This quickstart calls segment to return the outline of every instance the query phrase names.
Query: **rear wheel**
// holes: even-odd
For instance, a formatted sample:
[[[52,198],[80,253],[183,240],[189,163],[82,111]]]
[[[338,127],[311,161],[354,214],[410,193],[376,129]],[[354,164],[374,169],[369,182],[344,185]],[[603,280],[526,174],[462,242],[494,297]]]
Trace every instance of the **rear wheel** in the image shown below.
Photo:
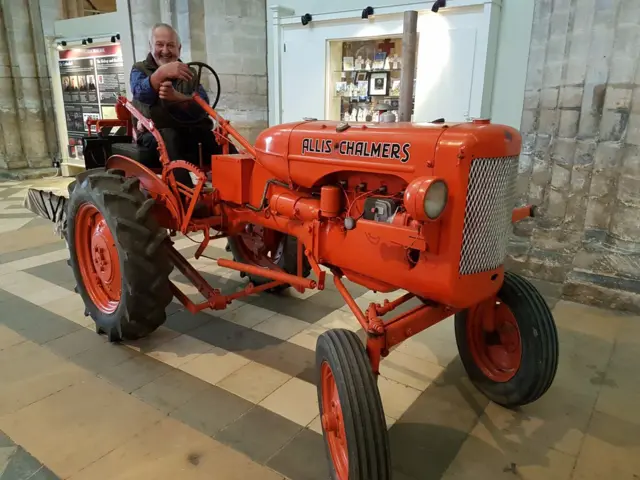
[[[334,329],[324,333],[318,339],[316,349],[316,366],[319,377],[317,381],[318,400],[328,461],[332,480],[387,480],[391,478],[390,450],[387,430],[380,393],[365,350],[360,339],[354,332],[342,329]]]
[[[278,268],[287,273],[294,275],[298,274],[297,261],[297,253],[298,243],[296,238],[273,230],[249,224],[247,229],[241,234],[228,238],[228,249],[232,254],[235,261],[246,264],[268,268]],[[257,286],[271,282],[271,279],[253,275],[248,275],[251,282]],[[310,275],[311,268],[305,256],[303,260],[303,276],[306,277]],[[269,290],[273,292],[282,291],[290,286],[285,284]]]
[[[558,363],[558,343],[556,326],[551,312],[545,300],[531,283],[516,274],[507,272],[501,289],[497,297],[456,315],[455,323],[456,339],[461,359],[472,383],[491,400],[503,406],[511,408],[528,404],[540,398],[549,388],[554,380]]]
[[[77,282],[77,291],[83,299],[87,314],[95,321],[98,332],[107,334],[111,342],[123,339],[138,339],[148,335],[164,323],[166,316],[165,310],[173,297],[169,281],[169,275],[173,267],[167,256],[162,254],[161,249],[168,232],[160,227],[149,213],[154,201],[146,198],[139,189],[139,180],[135,178],[124,178],[123,172],[111,170],[93,173],[76,182],[70,190],[70,197],[68,205],[66,237],[70,252],[70,264]]]

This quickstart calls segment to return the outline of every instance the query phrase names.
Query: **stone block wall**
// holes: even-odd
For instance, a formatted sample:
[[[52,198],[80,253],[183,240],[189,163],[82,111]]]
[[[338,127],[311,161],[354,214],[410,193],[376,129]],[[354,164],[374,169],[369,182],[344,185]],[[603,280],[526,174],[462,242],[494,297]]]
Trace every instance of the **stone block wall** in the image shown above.
[[[510,246],[509,268],[528,276],[562,284],[564,297],[601,306],[640,311],[640,2],[636,0],[536,0],[522,124],[523,143],[518,190],[520,203],[529,202],[541,206],[542,216],[517,225]]]
[[[253,142],[258,133],[268,126],[268,109],[266,43],[266,0],[130,0],[131,20],[134,32],[134,49],[137,60],[147,55],[149,31],[153,24],[161,21],[172,25],[182,38],[182,58],[189,61],[202,61],[212,66],[220,76],[221,86],[221,97],[217,108],[224,117],[232,122],[235,128]],[[205,78],[204,85],[209,87],[210,97],[216,94],[210,78]]]

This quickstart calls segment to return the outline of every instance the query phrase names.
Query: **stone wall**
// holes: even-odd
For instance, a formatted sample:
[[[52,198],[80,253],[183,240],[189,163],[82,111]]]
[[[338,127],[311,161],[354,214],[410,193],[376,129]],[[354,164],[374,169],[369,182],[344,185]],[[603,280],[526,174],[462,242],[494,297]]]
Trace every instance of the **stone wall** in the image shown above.
[[[202,61],[212,66],[220,76],[222,94],[217,110],[251,141],[268,125],[267,67],[266,60],[266,0],[130,0],[131,18],[134,34],[134,48],[136,59],[144,58],[148,52],[149,31],[153,24],[161,21],[172,25],[179,33],[183,44],[182,55],[184,60]],[[204,83],[209,85],[210,96],[215,94],[213,85],[207,77]]]
[[[616,308],[640,311],[640,158],[640,2],[636,0],[536,0],[522,124],[523,146],[520,165],[519,203],[530,202],[541,206],[542,216],[516,226],[510,249],[509,268],[529,276],[562,284],[564,297],[583,302]]]
[[[39,0],[0,0],[0,171],[51,167],[58,150],[51,89],[51,83],[48,70]]]

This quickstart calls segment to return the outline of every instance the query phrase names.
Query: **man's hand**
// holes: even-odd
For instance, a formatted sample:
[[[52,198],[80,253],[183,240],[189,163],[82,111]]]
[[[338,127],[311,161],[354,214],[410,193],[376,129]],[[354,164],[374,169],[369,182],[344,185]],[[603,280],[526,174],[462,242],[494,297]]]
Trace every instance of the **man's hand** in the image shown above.
[[[191,80],[193,76],[192,72],[186,64],[181,62],[176,61],[165,64],[159,67],[157,71],[160,72],[163,81],[169,79],[181,79],[187,82]]]
[[[171,81],[165,81],[161,83],[158,93],[161,100],[172,102],[176,102],[190,99],[187,96],[179,93],[174,89]]]
[[[150,80],[152,87],[156,90],[158,90],[161,84],[167,80],[178,79],[189,82],[192,80],[193,74],[187,65],[178,61],[173,62],[161,66],[151,75]]]

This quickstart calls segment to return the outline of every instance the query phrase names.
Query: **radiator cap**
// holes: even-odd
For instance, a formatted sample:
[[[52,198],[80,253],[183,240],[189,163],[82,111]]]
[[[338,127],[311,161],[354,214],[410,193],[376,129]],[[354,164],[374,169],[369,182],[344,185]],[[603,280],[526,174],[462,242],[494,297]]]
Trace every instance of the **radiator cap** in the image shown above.
[[[475,118],[477,119],[473,119],[472,122],[474,124],[479,124],[483,125],[486,124],[490,124],[491,122],[489,118]]]

